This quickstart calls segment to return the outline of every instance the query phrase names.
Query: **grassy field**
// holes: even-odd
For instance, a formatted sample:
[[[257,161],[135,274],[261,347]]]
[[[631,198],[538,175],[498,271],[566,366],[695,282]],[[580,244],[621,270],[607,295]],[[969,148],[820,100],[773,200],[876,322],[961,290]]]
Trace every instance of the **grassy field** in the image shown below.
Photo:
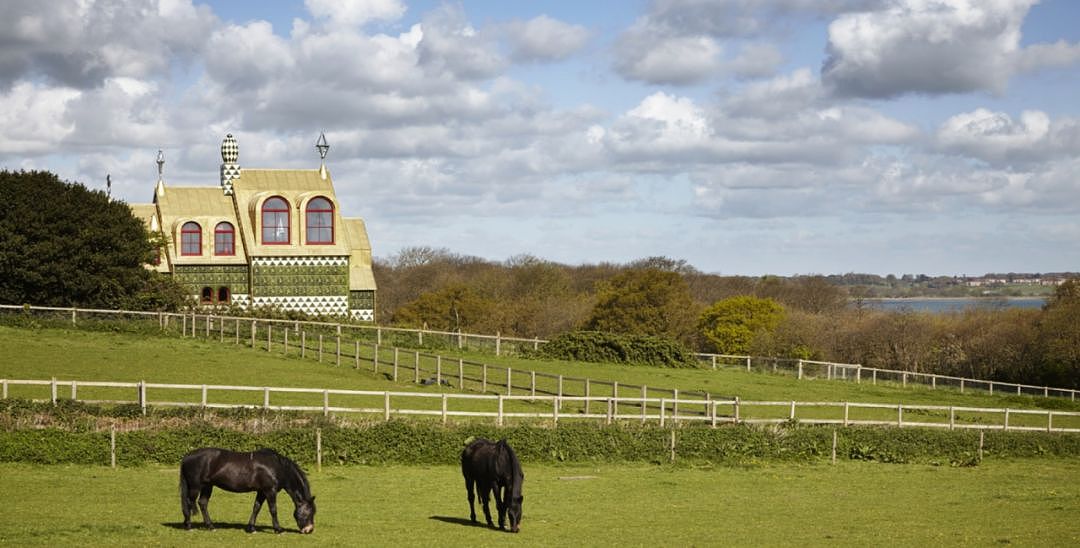
[[[455,394],[458,389],[414,384],[410,355],[402,354],[400,382],[393,382],[385,363],[377,374],[370,363],[371,347],[362,347],[363,358],[358,369],[350,358],[337,365],[328,347],[320,364],[312,351],[302,360],[294,346],[287,356],[280,344],[271,352],[207,338],[182,338],[71,329],[31,329],[0,326],[0,378],[27,379],[67,379],[108,381],[273,386],[438,393],[444,389]],[[1080,410],[1080,403],[1054,398],[988,394],[880,384],[876,386],[837,381],[795,379],[791,376],[744,372],[738,369],[673,369],[518,359],[486,355],[467,355],[470,360],[512,367],[517,371],[532,369],[553,374],[614,380],[623,383],[675,388],[683,391],[700,390],[750,400],[846,401],[1030,409]],[[132,389],[80,388],[81,399],[133,399]],[[262,405],[262,392],[214,393],[213,402]],[[321,406],[322,394],[274,395],[273,404]],[[743,418],[784,418],[788,411],[785,407],[743,408]],[[335,397],[333,405],[355,407],[382,407],[380,397]],[[198,401],[198,391],[155,391],[151,400]],[[851,419],[895,420],[896,410],[852,410]],[[449,409],[495,411],[495,402],[450,400]],[[11,397],[48,398],[49,387],[9,387]],[[840,407],[800,411],[799,417],[840,419],[844,413]],[[548,412],[551,403],[508,402],[506,411]],[[437,399],[411,399],[398,405],[438,410],[441,402]],[[958,416],[959,421],[1000,424],[1001,416],[970,414]],[[1013,415],[1011,424],[1045,425],[1046,416]],[[917,420],[946,423],[946,412],[921,412]],[[1053,423],[1060,427],[1080,427],[1078,417],[1060,417]],[[487,392],[494,393],[505,378],[493,373]],[[610,387],[594,385],[593,396],[610,396]],[[454,377],[457,364],[444,360],[446,376]],[[631,405],[620,407],[620,413],[631,414],[638,412]],[[465,385],[472,393],[481,390],[477,381]],[[582,387],[567,383],[567,389],[582,393]],[[573,410],[576,404],[567,403],[563,410]],[[433,359],[423,365],[432,371]],[[61,389],[60,398],[69,395]]]
[[[521,534],[514,535],[471,525],[459,470],[451,466],[335,467],[309,473],[318,506],[315,534],[301,537],[291,516],[293,505],[284,495],[278,513],[289,533],[274,536],[265,506],[258,522],[261,531],[252,535],[242,532],[254,497],[215,490],[209,509],[219,529],[182,531],[175,467],[145,467],[114,470],[100,467],[0,464],[0,498],[8,502],[0,542],[7,545],[182,546],[258,545],[489,546],[496,545],[603,546],[717,546],[721,545],[780,546],[947,546],[1012,544],[1030,546],[1068,546],[1080,542],[1076,516],[1080,509],[1080,459],[988,462],[974,469],[846,462],[839,465],[693,468],[643,465],[609,466],[526,466],[525,500]]]

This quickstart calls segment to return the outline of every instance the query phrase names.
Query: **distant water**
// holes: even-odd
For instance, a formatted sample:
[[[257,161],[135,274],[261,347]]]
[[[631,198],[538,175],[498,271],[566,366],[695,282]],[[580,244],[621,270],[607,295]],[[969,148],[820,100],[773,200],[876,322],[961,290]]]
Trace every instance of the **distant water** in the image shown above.
[[[1034,309],[1041,308],[1045,303],[1046,299],[1042,297],[1018,297],[1006,298],[984,297],[972,297],[970,298],[900,298],[868,299],[862,300],[863,306],[885,310],[899,310],[906,309],[937,313],[955,311],[959,311],[970,308],[1030,308]]]

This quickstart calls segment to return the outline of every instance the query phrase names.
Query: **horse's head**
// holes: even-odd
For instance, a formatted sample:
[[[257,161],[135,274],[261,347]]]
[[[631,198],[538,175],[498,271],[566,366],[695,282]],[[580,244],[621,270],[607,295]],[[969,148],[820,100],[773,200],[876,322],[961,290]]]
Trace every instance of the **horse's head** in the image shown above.
[[[309,499],[301,499],[297,501],[294,513],[294,517],[301,533],[306,534],[312,533],[314,529],[314,517],[316,509],[315,504],[315,497],[313,496]]]
[[[514,533],[518,533],[522,514],[523,495],[519,494],[513,496],[508,505],[507,512],[510,524],[510,531]]]

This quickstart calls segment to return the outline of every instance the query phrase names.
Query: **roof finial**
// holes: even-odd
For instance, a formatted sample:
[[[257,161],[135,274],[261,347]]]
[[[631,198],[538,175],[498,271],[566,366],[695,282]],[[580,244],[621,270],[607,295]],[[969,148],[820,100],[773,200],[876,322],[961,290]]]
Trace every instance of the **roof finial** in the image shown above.
[[[233,194],[233,180],[240,178],[241,170],[238,161],[238,143],[230,132],[223,141],[221,147],[221,154],[223,163],[221,165],[221,184],[224,194],[228,196]]]
[[[320,175],[325,180],[327,175],[325,165],[325,158],[329,148],[324,132],[321,132],[315,146],[320,156],[321,163],[320,168]]]
[[[156,162],[158,166],[159,182],[163,181],[163,169],[165,162],[165,156],[163,150],[159,149]]]
[[[108,199],[111,200],[111,185],[112,187],[111,178],[111,174],[107,174],[106,178],[107,196]]]

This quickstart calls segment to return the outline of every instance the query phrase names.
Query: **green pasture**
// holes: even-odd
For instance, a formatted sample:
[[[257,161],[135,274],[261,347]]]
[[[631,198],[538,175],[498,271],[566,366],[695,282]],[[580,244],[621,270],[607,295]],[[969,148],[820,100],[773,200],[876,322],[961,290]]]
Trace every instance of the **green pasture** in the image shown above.
[[[0,463],[0,497],[9,502],[0,532],[0,543],[9,545],[182,546],[260,545],[421,546],[974,546],[1006,545],[1065,546],[1080,543],[1076,517],[1080,509],[1080,459],[992,461],[973,468],[960,468],[844,462],[837,465],[782,465],[698,468],[646,465],[562,466],[525,464],[523,530],[515,535],[470,524],[461,475],[456,466],[334,467],[308,473],[318,505],[315,533],[302,537],[296,530],[291,501],[282,493],[278,513],[288,533],[273,535],[265,505],[255,535],[243,532],[254,496],[215,491],[209,507],[218,529],[182,531],[175,467],[110,468],[72,465],[40,466]]]
[[[618,382],[619,397],[639,397],[645,384],[648,398],[672,397],[675,388],[682,398],[703,398],[702,390],[714,398],[740,397],[741,401],[859,402],[974,407],[1012,408],[1009,425],[1046,427],[1046,415],[1024,414],[1023,409],[1080,410],[1079,403],[1057,398],[990,394],[921,387],[796,379],[789,376],[746,372],[736,369],[669,369],[635,366],[565,362],[399,349],[381,346],[376,364],[374,346],[361,344],[358,360],[355,341],[342,342],[340,359],[336,341],[323,340],[323,351],[309,338],[302,357],[295,335],[290,347],[282,340],[258,340],[254,349],[248,341],[221,336],[186,337],[64,328],[25,328],[0,326],[0,378],[193,384],[412,392],[430,397],[392,397],[391,407],[440,412],[444,404],[441,393],[506,393],[506,367],[510,367],[514,396],[557,393],[559,375],[563,376],[563,394],[584,395],[585,387],[580,378],[590,378],[589,395],[597,397],[613,397]],[[849,420],[871,420],[895,423],[898,419],[948,425],[948,410],[908,411],[900,418],[897,410],[836,405],[829,407],[799,407],[797,417],[842,421],[846,411]],[[304,394],[270,393],[270,405],[383,409],[383,396],[325,395],[317,391]],[[260,406],[267,400],[265,391],[209,391],[206,400],[212,403]],[[136,400],[136,389],[80,386],[76,396],[83,400]],[[764,406],[744,403],[739,417],[782,420],[789,416],[790,405]],[[201,402],[201,391],[153,388],[147,390],[150,401]],[[505,413],[550,413],[554,404],[549,401],[506,400]],[[446,399],[448,412],[497,411],[497,401]],[[605,403],[567,400],[560,404],[560,414],[605,414]],[[645,405],[625,401],[612,411],[625,420],[635,420],[644,412],[656,416],[660,402]],[[958,423],[1001,425],[1002,413],[958,412],[952,418]],[[49,399],[50,386],[12,386],[8,390],[9,397]],[[678,412],[707,417],[706,404],[683,404]],[[1055,417],[1054,426],[1080,428],[1080,416]],[[721,405],[718,409],[719,422],[732,419],[735,406]],[[61,384],[56,391],[59,398],[71,397],[70,386]],[[414,381],[437,379],[444,384],[422,385]],[[664,413],[674,411],[668,402]]]

